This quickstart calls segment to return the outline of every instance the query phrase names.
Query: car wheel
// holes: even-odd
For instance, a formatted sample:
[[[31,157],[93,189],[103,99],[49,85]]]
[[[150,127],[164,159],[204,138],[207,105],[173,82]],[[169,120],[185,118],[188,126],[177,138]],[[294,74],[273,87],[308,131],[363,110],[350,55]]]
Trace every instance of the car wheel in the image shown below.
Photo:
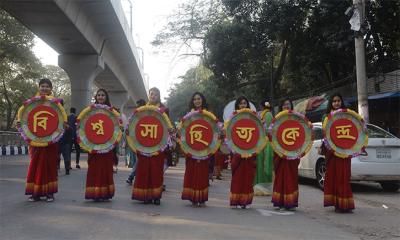
[[[318,187],[322,190],[323,190],[324,186],[325,175],[326,171],[326,163],[324,159],[320,159],[317,163],[316,170],[316,178]]]
[[[383,182],[379,182],[384,191],[391,192],[395,192],[399,190],[400,188],[400,182],[396,181],[381,181]]]

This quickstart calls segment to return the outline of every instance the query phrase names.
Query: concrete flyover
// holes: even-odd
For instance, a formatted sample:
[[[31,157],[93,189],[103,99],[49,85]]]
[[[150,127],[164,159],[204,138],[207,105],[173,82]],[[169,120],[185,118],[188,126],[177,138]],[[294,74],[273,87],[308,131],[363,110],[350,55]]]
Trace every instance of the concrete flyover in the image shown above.
[[[58,65],[66,71],[71,81],[71,106],[76,107],[78,111],[88,105],[92,96],[90,96],[93,82],[98,88],[104,88],[109,92],[112,104],[117,107],[126,111],[128,107],[134,105],[135,100],[147,98],[148,85],[145,81],[143,71],[129,25],[125,17],[120,0],[0,0],[0,7],[8,12],[59,53]]]

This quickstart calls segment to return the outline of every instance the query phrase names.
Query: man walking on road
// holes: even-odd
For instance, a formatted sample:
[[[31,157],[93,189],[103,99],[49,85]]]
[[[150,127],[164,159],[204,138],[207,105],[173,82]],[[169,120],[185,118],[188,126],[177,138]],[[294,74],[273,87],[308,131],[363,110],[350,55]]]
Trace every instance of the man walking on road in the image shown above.
[[[68,124],[70,127],[72,135],[72,142],[70,146],[72,153],[72,147],[74,146],[76,153],[76,168],[79,169],[80,169],[79,161],[80,159],[80,147],[77,141],[76,128],[76,117],[77,119],[76,113],[76,109],[73,107],[71,107],[70,110],[70,114],[68,117]]]

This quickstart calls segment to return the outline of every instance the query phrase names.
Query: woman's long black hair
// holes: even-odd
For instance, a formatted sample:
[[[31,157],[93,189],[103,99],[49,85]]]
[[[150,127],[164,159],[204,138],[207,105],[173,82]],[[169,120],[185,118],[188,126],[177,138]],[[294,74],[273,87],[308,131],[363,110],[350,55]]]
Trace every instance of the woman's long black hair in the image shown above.
[[[250,108],[250,104],[249,100],[245,97],[244,96],[240,96],[240,98],[239,96],[235,102],[235,110],[239,110],[239,105],[242,100],[246,100],[247,104],[247,108]]]
[[[344,102],[343,99],[342,95],[339,93],[335,93],[330,96],[326,110],[326,114],[329,114],[332,110],[333,109],[332,105],[334,97],[339,97],[341,100],[341,104],[340,108],[344,108],[346,107]]]
[[[108,93],[106,90],[101,88],[102,89],[98,89],[95,96],[95,103],[98,104],[97,98],[97,94],[101,91],[105,93],[106,97],[106,100],[104,104],[110,106],[111,108],[111,105]]]
[[[194,98],[197,94],[198,95],[200,96],[202,100],[202,104],[201,108],[204,109],[208,109],[208,105],[205,97],[202,93],[198,92],[195,92],[192,96],[190,101],[189,104],[189,110],[194,109],[195,109],[194,102],[193,104],[194,100]]]

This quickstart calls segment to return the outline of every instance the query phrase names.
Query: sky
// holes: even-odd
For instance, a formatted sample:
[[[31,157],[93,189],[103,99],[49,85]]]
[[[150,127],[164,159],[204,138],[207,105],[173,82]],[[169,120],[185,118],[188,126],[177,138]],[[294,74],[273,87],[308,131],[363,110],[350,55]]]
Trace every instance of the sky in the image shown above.
[[[184,49],[177,53],[172,49],[166,47],[156,48],[151,45],[151,41],[153,41],[155,36],[163,27],[167,22],[169,17],[178,7],[185,0],[170,0],[166,1],[156,0],[131,0],[133,6],[132,11],[132,21],[133,37],[136,45],[144,50],[144,72],[148,75],[149,81],[149,88],[156,87],[160,88],[162,100],[167,96],[168,90],[173,83],[178,83],[180,78],[190,67],[194,66],[198,63],[198,59],[194,57],[188,58],[173,57],[185,53],[189,53],[190,50]],[[45,64],[57,65],[58,54],[39,38],[36,38],[33,50],[37,57]],[[121,0],[128,22],[130,14],[129,0]],[[142,55],[138,49],[139,55]]]

